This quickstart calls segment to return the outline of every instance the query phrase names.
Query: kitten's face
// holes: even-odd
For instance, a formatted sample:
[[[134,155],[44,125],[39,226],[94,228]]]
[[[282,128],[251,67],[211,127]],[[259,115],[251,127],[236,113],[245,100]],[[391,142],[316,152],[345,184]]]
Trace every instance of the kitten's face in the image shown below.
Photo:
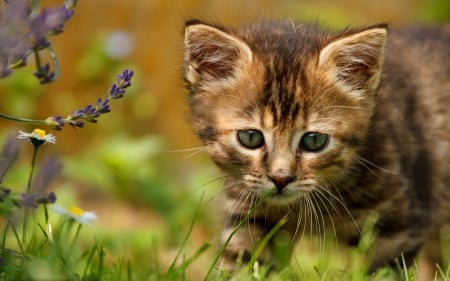
[[[366,135],[373,108],[373,90],[377,85],[382,51],[368,55],[367,50],[383,49],[385,29],[367,30],[335,40],[318,37],[309,46],[299,40],[288,40],[292,33],[280,37],[280,30],[273,31],[273,42],[285,37],[287,42],[269,43],[261,47],[258,40],[268,41],[251,35],[229,33],[201,23],[194,23],[186,29],[186,77],[191,91],[190,102],[195,129],[207,147],[211,159],[236,182],[258,194],[271,193],[266,202],[273,204],[291,204],[310,191],[328,193],[335,183],[344,177],[354,161],[356,151]],[[377,46],[367,45],[365,50],[354,48],[369,35],[371,42],[378,36]],[[339,52],[350,45],[350,52]],[[303,44],[296,48],[285,44]],[[343,59],[344,54],[349,57],[347,64]],[[265,36],[270,36],[269,30],[265,30]],[[354,59],[350,56],[359,56]]]

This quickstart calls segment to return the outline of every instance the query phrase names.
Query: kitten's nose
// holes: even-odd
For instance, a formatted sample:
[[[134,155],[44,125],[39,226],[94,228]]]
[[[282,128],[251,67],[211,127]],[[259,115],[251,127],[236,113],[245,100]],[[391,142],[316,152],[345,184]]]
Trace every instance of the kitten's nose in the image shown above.
[[[275,185],[278,190],[279,191],[280,191],[286,186],[297,179],[296,176],[268,176]]]

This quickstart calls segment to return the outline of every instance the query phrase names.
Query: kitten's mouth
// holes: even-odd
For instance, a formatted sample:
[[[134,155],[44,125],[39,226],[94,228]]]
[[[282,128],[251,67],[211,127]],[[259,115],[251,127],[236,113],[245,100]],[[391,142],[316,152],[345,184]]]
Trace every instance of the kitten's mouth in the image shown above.
[[[295,193],[287,191],[284,189],[279,189],[275,188],[270,191],[269,195],[265,198],[266,200],[269,204],[280,205],[284,205],[292,203],[296,201],[303,196],[303,193],[299,192],[295,192]]]

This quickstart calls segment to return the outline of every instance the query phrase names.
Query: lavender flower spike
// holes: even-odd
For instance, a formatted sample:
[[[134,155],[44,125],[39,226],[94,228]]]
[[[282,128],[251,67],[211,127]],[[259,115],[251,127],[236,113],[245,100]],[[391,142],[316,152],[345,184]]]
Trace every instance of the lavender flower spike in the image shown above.
[[[61,127],[65,125],[65,123],[61,116],[57,115],[58,116],[51,116],[49,117],[45,120],[45,124],[53,127],[54,130],[61,130]]]
[[[110,88],[109,92],[108,99],[117,99],[122,98],[125,93],[125,90],[122,88],[121,88],[115,84],[113,84]]]
[[[126,69],[122,72],[122,73],[118,75],[117,80],[117,84],[113,84],[110,89],[108,99],[117,99],[122,98],[125,93],[125,89],[131,86],[131,80],[133,76],[134,72],[132,70]]]
[[[130,86],[131,84],[131,79],[134,73],[132,70],[125,69],[122,73],[118,75],[118,79],[117,80],[120,88],[124,89]]]

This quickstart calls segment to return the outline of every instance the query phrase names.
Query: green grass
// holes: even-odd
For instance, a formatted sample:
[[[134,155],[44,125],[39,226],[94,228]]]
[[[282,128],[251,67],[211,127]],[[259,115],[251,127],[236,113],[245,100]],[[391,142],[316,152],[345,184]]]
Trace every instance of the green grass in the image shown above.
[[[12,225],[4,232],[0,271],[0,280],[174,280],[271,280],[349,280],[353,281],[366,280],[417,280],[417,267],[406,268],[400,262],[398,270],[384,268],[371,275],[367,273],[366,255],[375,238],[368,233],[358,247],[344,251],[345,247],[337,245],[332,238],[321,242],[319,251],[314,245],[318,242],[305,238],[294,254],[293,258],[289,264],[277,272],[271,272],[263,265],[258,264],[254,258],[248,265],[243,265],[241,270],[231,275],[218,269],[217,258],[221,251],[210,241],[193,248],[192,244],[193,234],[203,209],[198,205],[192,216],[192,221],[183,238],[172,246],[168,246],[168,241],[148,228],[125,234],[115,233],[88,228],[67,217],[60,218],[52,217],[47,218],[44,214],[38,214],[41,210],[37,210],[28,229],[28,240],[19,246],[23,238],[20,230],[17,235],[12,235]],[[437,280],[450,280],[449,268],[436,271]],[[261,247],[272,237],[262,241]],[[165,252],[171,247],[171,254]],[[51,224],[52,234],[48,232]],[[16,231],[20,228],[16,225]]]
[[[139,206],[154,217],[158,218],[159,222],[148,220],[138,221],[133,228],[122,229],[119,217],[119,229],[109,224],[116,218],[108,212],[91,226],[81,222],[71,212],[59,214],[52,210],[51,204],[39,204],[25,212],[24,207],[17,204],[21,197],[19,190],[0,197],[0,238],[2,242],[0,249],[0,280],[165,280],[169,281],[182,280],[202,281],[217,280],[349,280],[353,281],[372,280],[417,280],[417,265],[407,268],[400,263],[397,269],[384,268],[370,275],[367,266],[371,247],[376,238],[371,231],[375,220],[369,220],[363,231],[364,235],[358,247],[350,249],[336,243],[332,234],[322,239],[304,237],[289,262],[290,248],[282,236],[274,236],[283,224],[283,220],[262,240],[249,264],[242,264],[242,269],[231,275],[221,270],[217,261],[223,248],[217,246],[215,240],[217,219],[212,211],[215,202],[211,201],[220,191],[220,181],[210,181],[213,176],[208,164],[201,161],[191,167],[192,178],[182,177],[186,186],[181,190],[171,177],[174,173],[169,167],[174,163],[158,161],[158,157],[166,156],[159,142],[152,138],[137,141],[118,136],[119,141],[112,139],[110,143],[116,152],[119,143],[125,147],[141,143],[156,148],[144,156],[138,153],[123,153],[111,163],[111,158],[103,157],[109,149],[101,150],[93,148],[85,153],[100,161],[87,161],[82,157],[67,159],[66,176],[78,179],[78,183],[69,181],[55,190],[58,195],[57,205],[70,206],[79,203],[112,211],[124,204],[127,208],[123,212],[131,212],[131,217],[139,215],[135,208]],[[256,262],[256,258],[270,239],[274,239],[277,272],[269,272],[268,268]],[[92,192],[92,186],[103,185],[104,181],[110,183],[110,189],[97,199],[83,200],[76,192]],[[13,185],[24,185],[30,168],[26,165],[13,168],[21,172],[4,182]],[[450,263],[450,233],[447,229],[442,236],[446,264]],[[436,270],[436,280],[450,281],[450,266]],[[153,170],[150,177],[133,177],[132,172],[138,169]],[[120,174],[114,173],[118,167],[129,172]],[[123,190],[123,183],[134,183]],[[95,169],[98,173],[81,172]],[[163,171],[172,171],[170,176]]]

